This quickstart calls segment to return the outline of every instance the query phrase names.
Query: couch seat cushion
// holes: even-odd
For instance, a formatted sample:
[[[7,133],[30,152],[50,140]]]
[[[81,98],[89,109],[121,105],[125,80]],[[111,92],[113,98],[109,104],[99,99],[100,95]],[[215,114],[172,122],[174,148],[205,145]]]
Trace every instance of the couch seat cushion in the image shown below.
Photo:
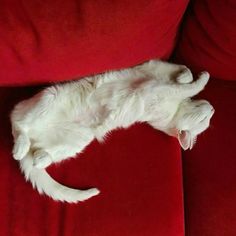
[[[142,236],[147,235],[184,236],[183,210],[181,157],[179,145],[175,140],[157,131],[145,124],[137,124],[126,130],[116,130],[102,145],[94,141],[78,158],[69,160],[49,168],[49,172],[58,180],[67,185],[79,188],[85,188],[95,186],[101,190],[101,194],[83,203],[69,205],[56,202],[45,196],[40,196],[24,179],[18,168],[17,162],[11,157],[12,140],[9,121],[9,113],[15,103],[32,94],[38,89],[26,88],[0,88],[0,141],[1,145],[0,152],[0,187],[1,191],[0,202],[0,235],[24,236],[29,235],[37,236],[48,235],[70,235],[103,236],[107,235],[120,236]]]
[[[236,235],[236,189],[235,185],[236,177],[236,153],[235,149],[236,119],[236,82],[221,81],[213,79],[205,90],[201,95],[202,98],[207,98],[213,105],[216,111],[213,117],[211,125],[209,129],[199,137],[196,146],[189,152],[184,152],[183,157],[184,183],[186,222],[186,235],[223,236],[223,235],[232,236]]]

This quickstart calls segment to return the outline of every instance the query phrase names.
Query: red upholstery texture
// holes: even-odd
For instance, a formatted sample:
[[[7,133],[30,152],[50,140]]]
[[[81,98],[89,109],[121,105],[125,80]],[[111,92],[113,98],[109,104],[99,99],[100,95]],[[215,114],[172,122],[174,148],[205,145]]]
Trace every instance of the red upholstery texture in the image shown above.
[[[218,0],[214,1],[210,0],[197,0],[192,2],[192,6],[188,9],[188,13],[184,22],[180,43],[177,49],[178,62],[179,61],[189,66],[195,71],[208,70],[213,77],[216,78],[230,80],[236,80],[236,38],[236,1],[232,0],[222,1]]]
[[[101,194],[86,202],[72,205],[55,202],[45,196],[41,196],[26,182],[11,154],[12,142],[9,120],[9,113],[15,103],[35,93],[37,88],[15,86],[36,85],[67,80],[108,70],[131,66],[149,59],[159,57],[165,59],[170,56],[174,47],[179,24],[186,8],[188,0],[147,0],[132,1],[122,0],[106,1],[84,0],[52,1],[0,0],[0,67],[0,173],[0,235],[23,236],[74,236],[184,236],[184,225],[187,236],[236,236],[236,189],[235,185],[236,173],[235,135],[236,131],[236,82],[227,80],[235,80],[236,68],[236,4],[234,0],[221,1],[201,0],[192,0],[190,6],[187,10],[181,30],[178,46],[175,50],[175,59],[191,68],[195,72],[206,70],[211,73],[212,78],[206,89],[200,96],[210,101],[216,110],[210,129],[199,137],[197,144],[191,152],[183,152],[183,174],[182,172],[180,148],[176,141],[144,124],[135,125],[127,130],[117,130],[102,144],[94,142],[77,158],[49,168],[50,172],[54,178],[67,185],[78,188],[97,187],[101,190]],[[182,173],[184,181],[184,210],[183,205]],[[182,215],[185,209],[185,221]]]
[[[101,194],[86,202],[75,205],[64,204],[55,202],[44,196],[40,196],[24,179],[16,163],[11,156],[12,140],[8,116],[13,104],[35,92],[35,89],[25,88],[0,88],[0,141],[1,145],[0,152],[0,187],[1,191],[0,202],[0,235],[23,236],[54,236],[58,235],[69,236],[73,235],[86,236],[128,236],[132,235],[139,236],[161,235],[170,236],[184,236],[181,159],[179,146],[176,140],[161,133],[146,125],[136,125],[127,130],[117,130],[108,138],[104,144],[92,143],[80,157],[49,168],[50,173],[58,180],[70,186],[85,188],[95,186],[101,190]]]
[[[66,1],[62,0],[55,1],[1,0],[0,15],[0,60],[1,64],[0,77],[0,85],[9,85],[13,86],[20,85],[39,84],[67,80],[80,76],[97,73],[106,70],[131,66],[155,57],[167,58],[172,51],[179,23],[189,0],[152,0],[148,1],[144,0],[137,1],[117,0],[110,1],[106,0],[99,1],[73,0]]]
[[[209,130],[199,137],[197,144],[191,152],[185,152],[183,161],[184,177],[185,213],[186,236],[236,236],[236,189],[235,185],[236,177],[236,159],[235,144],[236,122],[236,82],[217,81],[212,80],[206,89],[200,96],[207,99],[214,105],[216,112],[213,118],[211,126]]]
[[[236,175],[235,132],[236,134],[236,85],[235,81],[220,81],[215,78],[227,80],[235,80],[236,68],[236,10],[236,2],[232,0],[224,1],[198,0],[200,1],[192,1],[185,18],[180,41],[176,50],[176,58],[181,62],[189,66],[196,72],[203,70],[209,71],[212,77],[211,81],[204,92],[200,95],[202,98],[207,99],[214,105],[216,112],[214,116],[209,130],[199,137],[197,144],[192,151],[183,153],[183,164],[185,207],[185,214],[186,236],[236,236],[236,189],[235,185]]]

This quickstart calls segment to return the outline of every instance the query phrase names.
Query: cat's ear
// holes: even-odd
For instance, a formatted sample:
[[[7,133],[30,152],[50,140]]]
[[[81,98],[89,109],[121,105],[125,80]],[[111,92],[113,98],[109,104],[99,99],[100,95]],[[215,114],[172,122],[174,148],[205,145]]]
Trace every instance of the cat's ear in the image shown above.
[[[192,149],[194,141],[194,139],[193,139],[190,131],[184,130],[183,131],[179,131],[178,133],[178,137],[177,137],[179,142],[181,146],[184,150],[191,149]]]

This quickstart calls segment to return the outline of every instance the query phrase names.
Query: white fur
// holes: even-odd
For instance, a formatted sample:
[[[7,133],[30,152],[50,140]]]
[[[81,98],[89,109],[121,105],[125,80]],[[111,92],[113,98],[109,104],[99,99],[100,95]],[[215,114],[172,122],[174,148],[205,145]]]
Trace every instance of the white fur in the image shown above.
[[[97,189],[82,190],[72,189],[58,183],[49,176],[44,168],[53,163],[72,157],[79,153],[95,138],[101,141],[108,132],[119,127],[125,128],[136,122],[147,122],[155,128],[177,138],[184,149],[192,148],[198,134],[208,128],[210,119],[214,111],[211,105],[205,100],[195,101],[189,99],[200,92],[208,82],[209,75],[206,71],[200,74],[198,80],[194,81],[190,70],[184,66],[172,64],[157,60],[153,60],[136,67],[119,71],[114,71],[68,83],[56,85],[48,88],[31,98],[17,104],[11,114],[12,129],[14,140],[13,157],[20,162],[21,169],[25,176],[40,193],[44,193],[56,200],[71,202],[83,201],[100,193]]]

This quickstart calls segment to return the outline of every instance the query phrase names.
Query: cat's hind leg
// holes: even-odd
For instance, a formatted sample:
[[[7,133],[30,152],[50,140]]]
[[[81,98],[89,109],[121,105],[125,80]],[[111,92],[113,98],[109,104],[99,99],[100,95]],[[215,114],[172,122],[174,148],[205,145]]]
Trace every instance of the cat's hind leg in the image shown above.
[[[57,163],[70,158],[73,157],[75,157],[77,153],[81,152],[81,149],[77,147],[72,147],[61,144],[46,149],[40,148],[35,149],[33,152],[33,161],[34,167],[39,168],[37,169],[42,169],[46,168],[53,163]]]
[[[19,160],[23,159],[24,157],[28,152],[30,148],[30,140],[28,136],[24,133],[20,133],[19,135],[15,137],[14,145],[13,150],[13,155],[14,159]]]
[[[38,150],[34,151],[33,156],[33,165],[37,168],[42,169],[48,167],[51,163],[52,165],[53,160],[50,154],[44,150],[42,149],[36,149]]]

